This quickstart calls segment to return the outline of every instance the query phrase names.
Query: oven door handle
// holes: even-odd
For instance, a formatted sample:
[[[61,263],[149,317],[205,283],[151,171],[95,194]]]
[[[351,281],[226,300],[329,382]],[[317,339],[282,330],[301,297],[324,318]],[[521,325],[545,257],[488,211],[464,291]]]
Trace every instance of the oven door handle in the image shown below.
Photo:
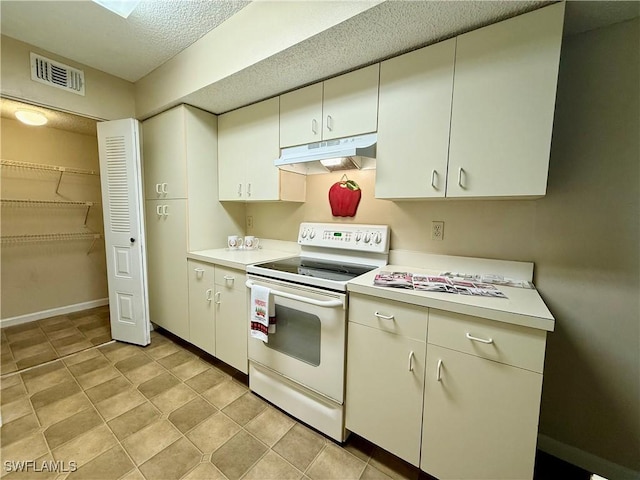
[[[318,300],[302,296],[292,294],[272,289],[269,291],[275,296],[276,296],[306,303],[321,307],[335,307],[342,306],[343,302],[339,299],[323,300]],[[249,289],[254,285],[251,280],[247,280],[245,284]]]

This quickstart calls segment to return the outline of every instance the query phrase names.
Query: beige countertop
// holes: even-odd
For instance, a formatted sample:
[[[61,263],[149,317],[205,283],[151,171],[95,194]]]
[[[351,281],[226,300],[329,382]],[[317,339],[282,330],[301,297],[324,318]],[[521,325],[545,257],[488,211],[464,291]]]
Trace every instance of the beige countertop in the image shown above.
[[[493,320],[550,331],[554,330],[555,320],[536,289],[497,286],[508,298],[499,298],[419,291],[399,288],[375,286],[373,282],[376,275],[379,271],[392,271],[418,273],[433,275],[439,275],[439,271],[399,265],[388,265],[360,276],[348,283],[348,292],[359,293],[402,302],[463,314],[471,315]]]
[[[290,251],[270,249],[242,250],[232,250],[225,248],[198,251],[195,251],[187,253],[187,258],[215,264],[246,271],[246,266],[251,264],[271,261],[291,257],[297,254]]]

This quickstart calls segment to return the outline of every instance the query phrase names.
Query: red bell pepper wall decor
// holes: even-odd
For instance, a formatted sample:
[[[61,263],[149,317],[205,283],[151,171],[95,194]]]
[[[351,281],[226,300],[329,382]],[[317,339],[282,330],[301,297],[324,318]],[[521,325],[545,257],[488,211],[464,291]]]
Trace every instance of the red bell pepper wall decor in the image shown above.
[[[342,179],[331,186],[328,195],[333,217],[351,217],[355,216],[361,197],[361,189],[355,181],[347,179],[346,175],[343,175]]]

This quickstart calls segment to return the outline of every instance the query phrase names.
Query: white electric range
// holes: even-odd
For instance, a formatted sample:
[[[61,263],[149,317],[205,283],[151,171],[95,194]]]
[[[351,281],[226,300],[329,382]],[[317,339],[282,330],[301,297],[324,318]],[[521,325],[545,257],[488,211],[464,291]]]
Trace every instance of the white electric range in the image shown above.
[[[346,437],[344,425],[344,380],[346,348],[347,310],[347,282],[374,269],[387,264],[388,259],[390,232],[389,227],[379,225],[302,223],[299,230],[298,242],[301,247],[301,255],[286,259],[247,266],[247,286],[259,285],[270,289],[271,297],[275,304],[276,332],[268,335],[268,342],[249,337],[249,379],[250,389],[299,419],[338,441],[344,441]]]

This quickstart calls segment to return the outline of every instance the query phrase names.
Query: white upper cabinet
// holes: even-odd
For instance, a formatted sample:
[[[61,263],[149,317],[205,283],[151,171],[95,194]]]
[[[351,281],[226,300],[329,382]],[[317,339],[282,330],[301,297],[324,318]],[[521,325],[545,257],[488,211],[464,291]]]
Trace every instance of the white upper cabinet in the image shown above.
[[[375,194],[377,198],[398,199],[445,197],[454,67],[456,39],[452,39],[381,62],[380,70],[380,91],[379,106],[376,185]]]
[[[322,140],[322,105],[323,83],[318,83],[288,93],[280,96],[280,146],[285,147],[316,142]]]
[[[185,160],[186,154],[184,141],[178,141],[185,138],[185,114],[183,108],[175,108],[162,114],[149,119],[144,122],[143,148],[144,164],[144,177],[145,199],[151,200],[156,199],[172,199],[187,198],[187,165]]]
[[[376,64],[324,81],[323,104],[323,140],[333,139],[373,132],[377,131],[379,72],[380,64]]]
[[[280,96],[280,147],[286,147],[374,132],[377,131],[379,64],[375,64]]]
[[[304,201],[305,187],[305,177],[293,173],[280,171],[273,163],[279,156],[279,98],[272,98],[228,113],[219,117],[218,128],[218,163],[219,201],[273,201],[277,200]]]
[[[559,3],[461,35],[457,39],[447,191],[447,197],[459,198],[464,197],[543,196],[546,189],[565,3]]]

